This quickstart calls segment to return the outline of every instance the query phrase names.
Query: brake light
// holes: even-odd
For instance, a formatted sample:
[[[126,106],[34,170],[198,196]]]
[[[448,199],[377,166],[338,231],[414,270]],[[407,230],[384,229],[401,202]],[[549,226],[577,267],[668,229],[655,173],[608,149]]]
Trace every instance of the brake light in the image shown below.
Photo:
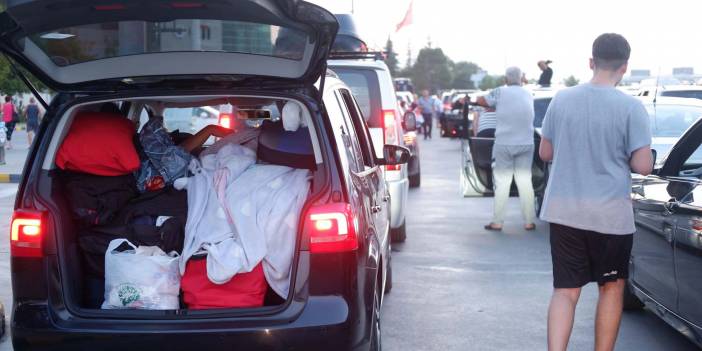
[[[232,123],[232,115],[228,113],[220,113],[219,118],[219,125],[224,128],[231,129]]]
[[[334,203],[326,205],[313,207],[309,210],[305,220],[304,228],[309,239],[309,248],[312,253],[325,253],[355,251],[358,247],[357,228],[358,224],[352,212],[349,204],[341,203]]]
[[[11,256],[16,257],[43,257],[42,242],[45,229],[43,223],[43,213],[34,211],[18,210],[13,214],[10,237],[11,245]]]

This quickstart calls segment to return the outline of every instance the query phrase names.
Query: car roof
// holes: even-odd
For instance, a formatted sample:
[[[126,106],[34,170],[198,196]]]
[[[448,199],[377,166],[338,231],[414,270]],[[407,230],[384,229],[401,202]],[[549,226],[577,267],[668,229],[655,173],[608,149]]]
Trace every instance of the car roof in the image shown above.
[[[670,91],[702,91],[702,86],[692,85],[667,85],[661,87],[661,90]]]
[[[330,68],[337,67],[365,68],[370,68],[378,70],[390,71],[384,61],[368,59],[364,59],[362,60],[328,60],[328,65]]]
[[[694,98],[669,97],[665,96],[658,96],[655,100],[655,105],[678,105],[691,106],[702,107],[702,100]],[[642,98],[640,99],[644,104],[649,105],[654,105],[654,100],[652,96],[647,98]]]

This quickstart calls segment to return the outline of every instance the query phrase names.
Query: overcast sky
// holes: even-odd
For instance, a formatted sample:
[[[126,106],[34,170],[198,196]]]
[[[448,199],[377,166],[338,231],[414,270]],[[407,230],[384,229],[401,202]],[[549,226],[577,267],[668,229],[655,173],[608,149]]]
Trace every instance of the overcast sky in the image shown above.
[[[395,27],[403,18],[411,0],[355,0],[354,11],[359,25],[368,43],[382,48],[389,36],[393,39],[401,64],[405,63],[409,42],[414,56],[431,38],[432,46],[441,48],[454,61],[466,60],[475,62],[492,74],[501,74],[507,66],[520,66],[530,78],[537,78],[540,72],[535,63],[541,59],[553,60],[554,83],[572,74],[581,79],[589,79],[588,60],[591,54],[591,45],[596,36],[605,32],[616,32],[624,35],[633,47],[629,69],[650,69],[654,75],[660,70],[662,74],[670,74],[673,67],[695,67],[695,74],[702,74],[702,0],[633,1],[629,0],[588,0],[584,1],[556,0],[486,0],[482,1],[430,0],[414,0],[413,24],[395,34]],[[310,0],[336,13],[351,13],[351,0]]]

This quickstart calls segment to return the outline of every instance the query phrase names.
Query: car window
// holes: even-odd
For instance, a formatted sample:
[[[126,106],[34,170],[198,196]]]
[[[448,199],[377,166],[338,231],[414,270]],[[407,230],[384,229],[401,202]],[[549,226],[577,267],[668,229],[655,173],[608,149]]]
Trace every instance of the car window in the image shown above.
[[[651,129],[653,137],[679,137],[698,119],[702,116],[702,107],[695,106],[675,105],[658,105],[653,108],[646,108],[649,113]]]
[[[382,128],[382,122],[380,121],[381,111],[380,89],[378,79],[376,73],[371,70],[344,68],[334,68],[334,70],[344,82],[351,90],[357,102],[363,116],[370,128]]]
[[[339,102],[334,92],[330,92],[325,96],[324,101],[325,106],[333,133],[335,148],[336,148],[340,166],[347,186],[351,186],[350,172],[358,172],[356,165],[357,163],[351,150],[351,142],[347,127],[344,120],[344,116]]]
[[[681,90],[677,91],[665,91],[660,94],[662,96],[676,97],[687,98],[691,98],[702,99],[702,91],[698,90]]]
[[[354,128],[361,149],[364,165],[372,168],[374,164],[373,162],[372,153],[373,147],[371,139],[368,133],[367,127],[360,115],[360,111],[351,94],[348,90],[342,89],[338,92],[341,94],[342,99],[346,106],[352,123],[351,127]]]
[[[344,101],[339,92],[335,92],[335,96],[340,107],[343,117],[343,121],[347,135],[348,133],[347,149],[351,152],[352,156],[350,160],[353,166],[352,169],[355,172],[361,172],[365,169],[363,164],[365,164],[358,137],[351,121],[350,114]]]
[[[551,98],[544,98],[542,99],[534,99],[534,127],[538,128],[542,128],[543,121],[549,105],[551,101]]]

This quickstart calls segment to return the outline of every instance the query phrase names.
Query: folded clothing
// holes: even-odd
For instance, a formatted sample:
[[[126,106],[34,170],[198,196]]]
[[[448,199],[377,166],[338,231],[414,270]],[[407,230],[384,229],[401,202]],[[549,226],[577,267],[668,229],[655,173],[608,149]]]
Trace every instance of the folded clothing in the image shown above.
[[[116,215],[127,203],[138,195],[135,178],[132,174],[117,176],[99,176],[82,173],[70,172],[63,172],[62,177],[65,192],[73,217],[81,227],[85,227],[106,224],[113,220]]]
[[[206,258],[194,257],[187,261],[185,273],[182,277],[180,285],[183,293],[183,301],[189,309],[243,308],[263,306],[265,297],[268,287],[261,263],[257,264],[252,271],[247,273],[239,273],[226,283],[220,285],[212,283],[208,278]]]
[[[133,143],[133,136],[135,132],[135,126],[122,115],[112,113],[92,112],[79,112],[75,117],[66,137],[60,147],[56,157],[56,165],[61,169],[103,176],[118,176],[128,174],[139,169],[140,161]]]

